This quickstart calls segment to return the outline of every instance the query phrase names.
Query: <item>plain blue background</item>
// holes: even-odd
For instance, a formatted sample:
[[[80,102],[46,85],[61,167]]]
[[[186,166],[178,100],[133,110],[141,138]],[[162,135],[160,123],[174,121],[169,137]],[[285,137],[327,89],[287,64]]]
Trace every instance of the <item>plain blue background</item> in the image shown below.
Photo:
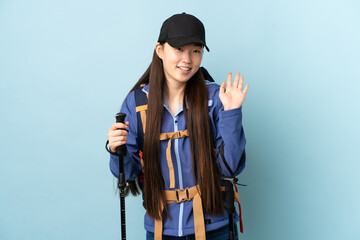
[[[358,227],[360,220],[359,106],[360,18],[360,2],[355,0],[259,1],[135,1],[36,0],[32,1],[0,0],[0,239],[8,240],[23,239],[51,240],[64,239],[119,239],[119,206],[114,179],[108,169],[108,155],[104,148],[107,132],[126,94],[149,65],[162,22],[170,15],[184,11],[193,14],[203,21],[207,32],[207,42],[211,51],[204,54],[203,63],[219,84],[225,80],[227,73],[240,71],[250,85],[248,95],[243,107],[243,123],[247,139],[247,168],[238,178],[249,186],[240,189],[245,231],[241,240],[360,239]],[[141,197],[126,199],[128,239],[145,239]]]

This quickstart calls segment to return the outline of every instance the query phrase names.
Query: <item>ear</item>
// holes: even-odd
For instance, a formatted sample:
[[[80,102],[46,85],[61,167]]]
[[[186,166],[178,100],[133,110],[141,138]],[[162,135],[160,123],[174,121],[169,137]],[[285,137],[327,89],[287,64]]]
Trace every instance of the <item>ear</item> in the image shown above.
[[[163,59],[163,52],[164,48],[163,50],[163,45],[159,43],[158,42],[155,46],[155,49],[156,53],[160,59]]]

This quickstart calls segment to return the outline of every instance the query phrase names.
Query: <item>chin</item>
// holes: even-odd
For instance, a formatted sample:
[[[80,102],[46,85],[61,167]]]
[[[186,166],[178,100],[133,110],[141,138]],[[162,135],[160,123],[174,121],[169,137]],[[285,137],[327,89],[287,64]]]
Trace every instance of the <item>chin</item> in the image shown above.
[[[179,80],[179,81],[183,82],[187,82],[186,83],[191,79],[193,75],[190,77],[184,78]]]

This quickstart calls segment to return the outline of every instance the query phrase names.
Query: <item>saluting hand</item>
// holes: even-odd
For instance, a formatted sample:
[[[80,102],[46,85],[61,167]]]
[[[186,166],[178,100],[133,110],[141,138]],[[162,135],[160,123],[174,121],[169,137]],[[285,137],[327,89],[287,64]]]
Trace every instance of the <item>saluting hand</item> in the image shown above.
[[[235,77],[234,83],[232,86],[232,73],[229,73],[228,76],[227,81],[227,85],[224,81],[221,85],[219,91],[219,97],[224,107],[224,110],[228,110],[240,107],[243,103],[245,99],[248,88],[248,83],[242,91],[243,86],[243,76],[240,76],[240,73],[237,73]],[[239,76],[240,78],[240,82],[239,80]]]

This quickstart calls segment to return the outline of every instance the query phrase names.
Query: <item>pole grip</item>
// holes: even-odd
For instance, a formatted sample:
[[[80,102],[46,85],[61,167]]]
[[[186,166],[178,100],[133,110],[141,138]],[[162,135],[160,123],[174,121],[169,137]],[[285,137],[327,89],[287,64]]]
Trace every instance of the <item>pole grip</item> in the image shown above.
[[[127,114],[123,113],[120,112],[115,115],[116,121],[118,123],[124,123],[126,115]],[[121,145],[116,148],[116,153],[119,155],[124,155],[126,152],[126,145],[124,144],[125,145]],[[120,128],[118,129],[124,130],[126,129]]]

